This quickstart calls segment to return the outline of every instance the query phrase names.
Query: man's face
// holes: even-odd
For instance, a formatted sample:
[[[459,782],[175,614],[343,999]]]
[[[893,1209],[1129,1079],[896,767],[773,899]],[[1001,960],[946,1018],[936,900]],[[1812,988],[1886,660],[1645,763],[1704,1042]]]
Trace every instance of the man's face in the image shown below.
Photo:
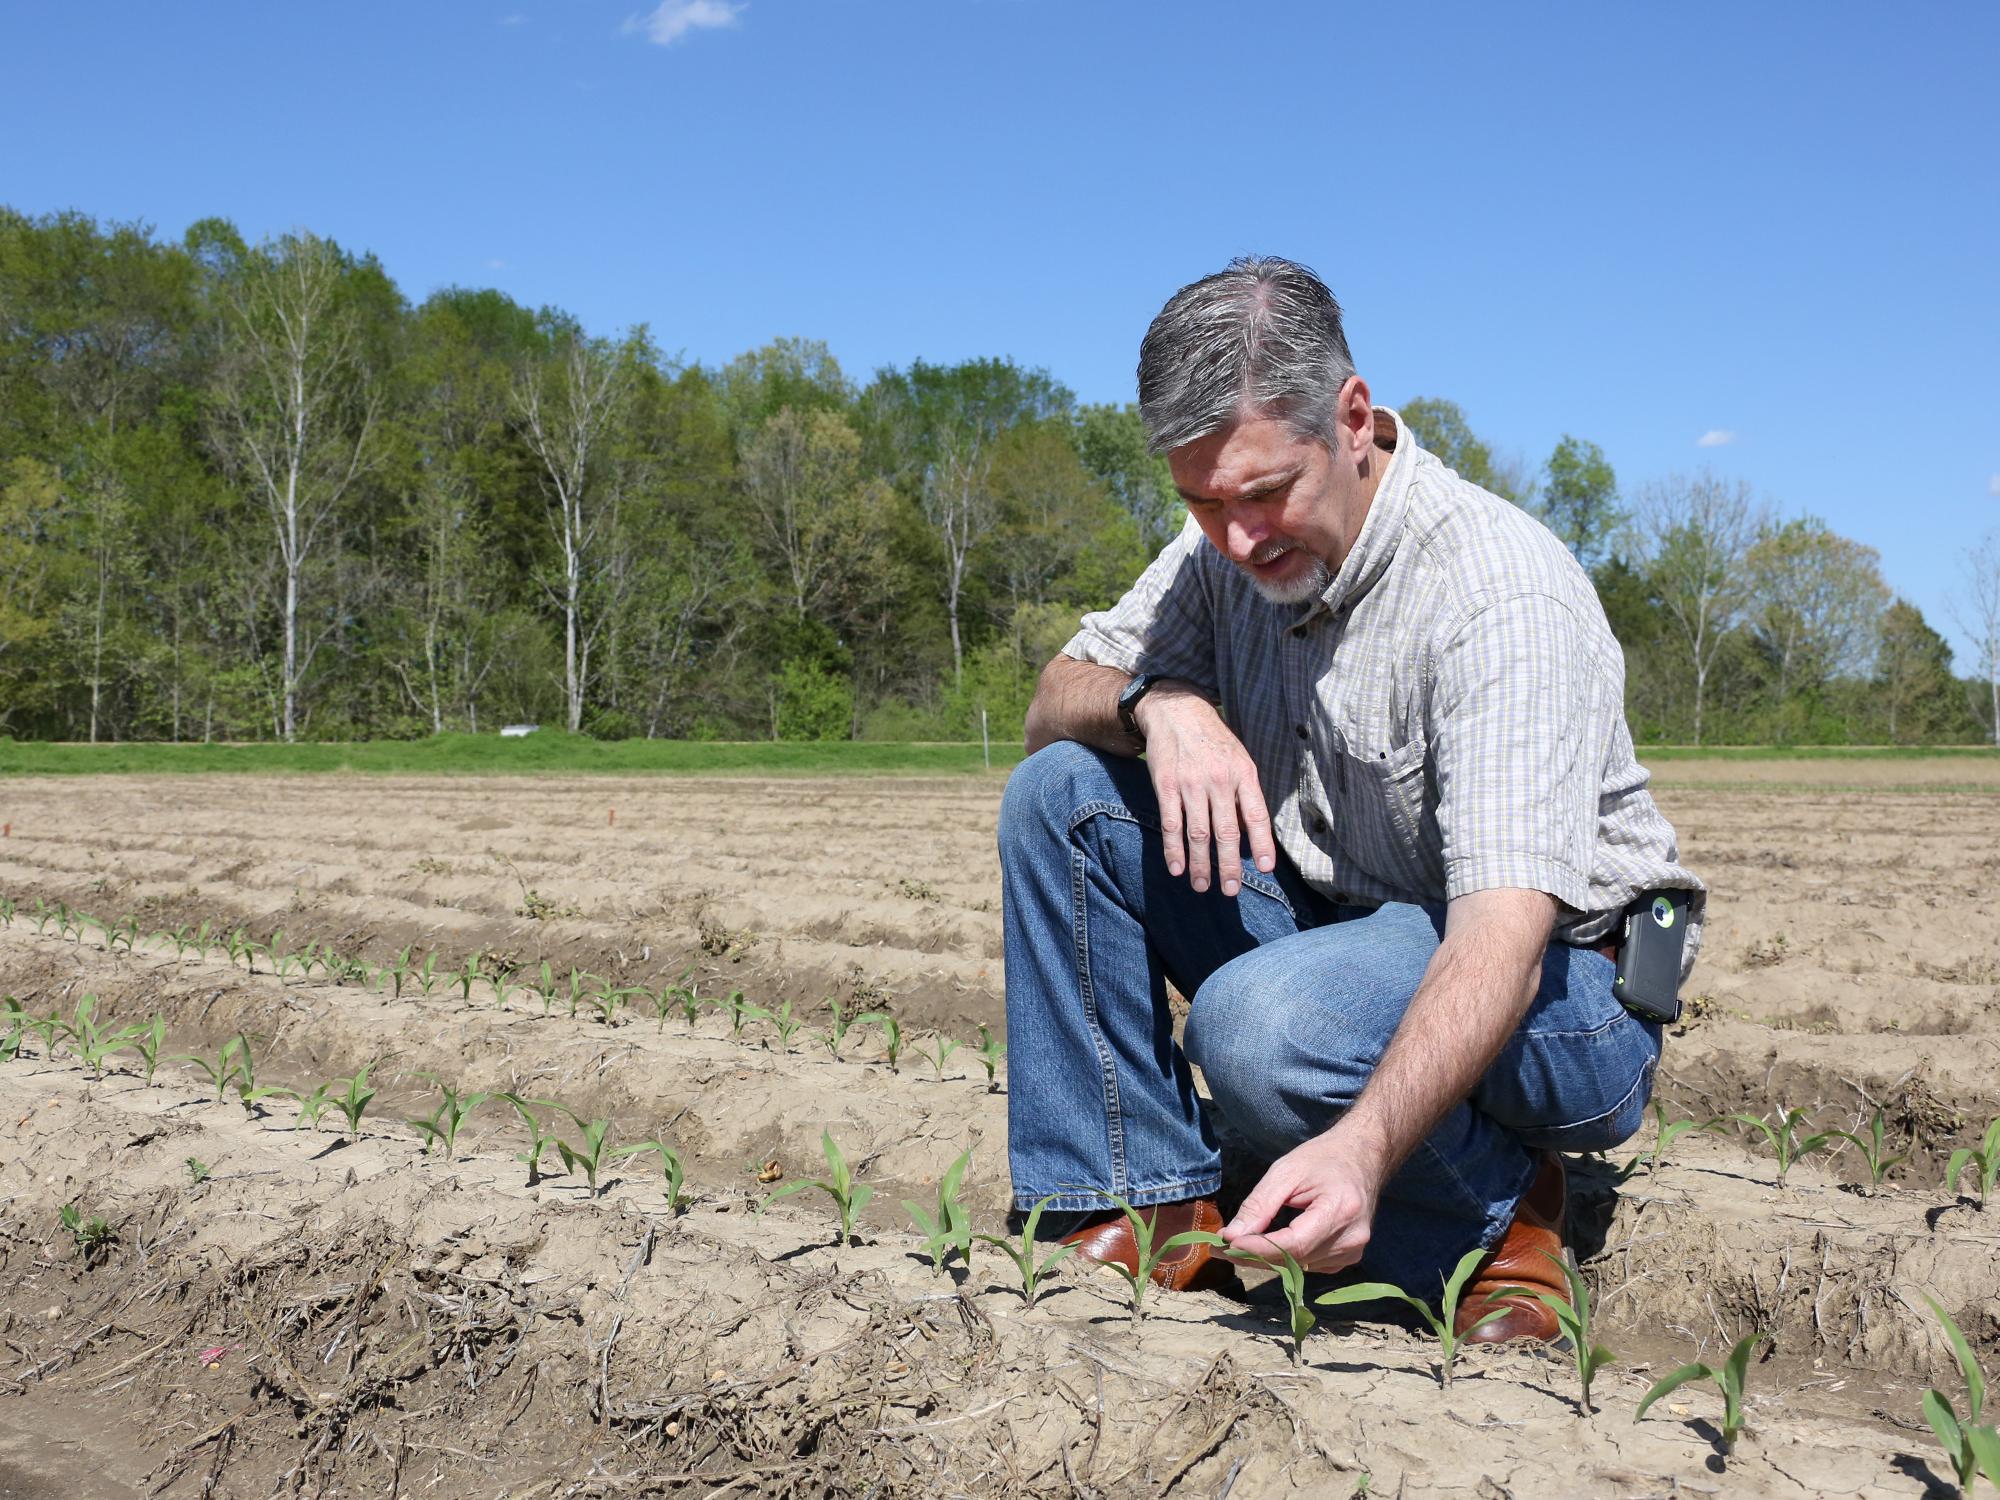
[[[1209,542],[1247,575],[1264,599],[1281,604],[1301,603],[1322,594],[1330,581],[1332,565],[1351,542],[1342,529],[1343,500],[1338,468],[1324,444],[1298,435],[1283,420],[1255,415],[1170,452],[1167,459],[1175,484]]]

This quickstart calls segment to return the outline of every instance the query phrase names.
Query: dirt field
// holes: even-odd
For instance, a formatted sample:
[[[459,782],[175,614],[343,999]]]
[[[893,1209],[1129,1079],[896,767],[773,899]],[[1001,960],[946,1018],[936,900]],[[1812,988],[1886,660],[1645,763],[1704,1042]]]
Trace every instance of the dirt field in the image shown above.
[[[905,1214],[964,1149],[979,1228],[1003,1229],[1005,1088],[966,1046],[935,1067],[916,1053],[1001,1023],[1000,924],[992,832],[1000,780],[789,781],[94,778],[0,782],[0,892],[17,906],[0,935],[0,989],[38,1017],[94,994],[110,1023],[165,1017],[167,1040],[153,1085],[131,1051],[93,1078],[71,1041],[34,1034],[0,1072],[0,1496],[1167,1495],[1898,1495],[1948,1494],[1951,1474],[1918,1409],[1925,1383],[1963,1394],[1923,1293],[1955,1313],[1992,1371],[2000,1361],[2000,1214],[1942,1189],[1943,1162],[2000,1108],[2000,795],[1853,789],[1853,766],[1668,765],[1660,798],[1715,898],[1690,1021],[1669,1043],[1661,1094],[1674,1116],[1806,1107],[1822,1127],[1855,1128],[1880,1107],[1902,1164],[1878,1190],[1853,1146],[1805,1159],[1781,1187],[1769,1148],[1729,1133],[1682,1134],[1657,1174],[1619,1172],[1649,1142],[1573,1165],[1578,1242],[1617,1364],[1597,1378],[1595,1420],[1581,1420],[1565,1358],[1475,1349],[1442,1391],[1433,1341],[1395,1323],[1322,1326],[1291,1365],[1276,1286],[1159,1298],[1135,1329],[1122,1282],[1067,1262],[1032,1310],[997,1250],[939,1273]],[[474,1111],[448,1160],[406,1123],[438,1102],[428,1074],[463,1089],[513,1091],[611,1121],[611,1146],[660,1137],[686,1154],[689,1204],[671,1213],[657,1155],[608,1166],[596,1195],[550,1151],[532,1182],[525,1126],[497,1101]],[[378,1093],[354,1135],[333,1111],[302,1131],[291,1099],[224,1100],[191,1062],[248,1035],[260,1084],[306,1089],[372,1062]],[[1761,1327],[1774,1344],[1751,1374],[1750,1435],[1723,1462],[1714,1388],[1688,1388],[1632,1422],[1649,1381]],[[476,951],[515,988],[408,977],[400,996],[277,959],[314,942],[375,966],[409,948],[454,972]],[[772,1184],[818,1173],[825,1128],[877,1192],[848,1246],[818,1193],[752,1212]],[[892,1072],[873,1026],[828,1047],[826,997],[901,1017],[905,1052]],[[246,962],[147,935],[207,923],[283,942]],[[766,1009],[790,1000],[808,1028],[783,1049],[770,1022],[698,1004],[737,991]],[[58,1217],[70,1203],[114,1237],[86,1251]],[[1871,768],[1889,788],[1932,783],[1922,762]],[[39,900],[113,923],[64,935]],[[687,976],[698,1018],[652,998]],[[606,1022],[588,995],[639,986]],[[1955,763],[1944,785],[1985,778]]]

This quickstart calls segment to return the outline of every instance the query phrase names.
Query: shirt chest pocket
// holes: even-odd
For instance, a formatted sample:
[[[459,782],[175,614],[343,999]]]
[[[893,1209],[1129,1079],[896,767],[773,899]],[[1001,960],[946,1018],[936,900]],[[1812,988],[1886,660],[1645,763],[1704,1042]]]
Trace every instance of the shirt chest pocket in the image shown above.
[[[1334,836],[1354,859],[1379,878],[1419,893],[1443,884],[1434,819],[1426,813],[1426,746],[1421,737],[1395,747],[1372,747],[1346,736],[1332,758],[1330,794]]]

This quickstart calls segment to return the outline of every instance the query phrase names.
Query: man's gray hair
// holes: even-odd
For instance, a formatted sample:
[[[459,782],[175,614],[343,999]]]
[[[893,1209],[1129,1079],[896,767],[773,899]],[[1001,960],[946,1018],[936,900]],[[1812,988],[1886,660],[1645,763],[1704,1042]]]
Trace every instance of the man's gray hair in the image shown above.
[[[1308,267],[1277,257],[1239,257],[1223,270],[1176,291],[1150,325],[1142,344],[1138,369],[1139,407],[1153,453],[1166,452],[1207,436],[1250,412],[1280,417],[1298,433],[1332,446],[1336,435],[1335,398],[1354,370],[1335,296]]]

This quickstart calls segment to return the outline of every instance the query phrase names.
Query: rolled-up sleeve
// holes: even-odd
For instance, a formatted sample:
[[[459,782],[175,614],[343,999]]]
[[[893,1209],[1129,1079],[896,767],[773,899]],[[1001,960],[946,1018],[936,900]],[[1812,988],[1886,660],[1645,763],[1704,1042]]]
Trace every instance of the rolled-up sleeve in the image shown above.
[[[1430,735],[1448,900],[1473,891],[1500,888],[1540,889],[1573,911],[1587,910],[1597,832],[1602,728],[1611,718],[1598,701],[1605,689],[1591,666],[1580,623],[1568,605],[1546,594],[1526,593],[1480,605],[1444,641],[1434,655]]]
[[[1214,602],[1203,555],[1209,544],[1191,520],[1112,608],[1085,615],[1079,629],[1062,649],[1067,657],[1135,674],[1152,673],[1186,679],[1211,698],[1218,697]]]

